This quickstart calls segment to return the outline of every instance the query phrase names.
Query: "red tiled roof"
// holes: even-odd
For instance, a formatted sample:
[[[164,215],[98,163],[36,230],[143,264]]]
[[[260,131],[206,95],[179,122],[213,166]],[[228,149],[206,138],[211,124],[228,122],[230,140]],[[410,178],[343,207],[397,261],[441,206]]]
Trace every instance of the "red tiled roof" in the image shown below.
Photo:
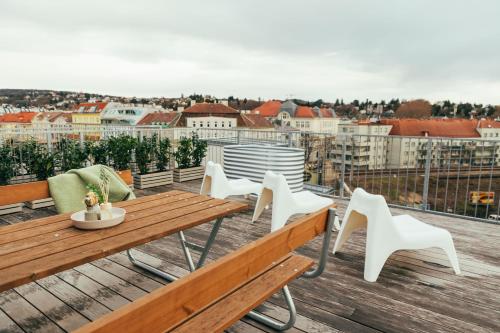
[[[323,118],[332,118],[333,116],[333,110],[330,108],[320,108],[320,112]]]
[[[313,109],[311,107],[303,106],[298,106],[295,112],[295,117],[298,118],[314,118],[315,116]]]
[[[479,124],[476,126],[479,128],[500,128],[500,121],[498,121],[490,119],[481,119],[483,120],[479,120]]]
[[[260,115],[256,114],[241,114],[241,116],[245,125],[245,127],[252,128],[270,128],[274,127],[272,123],[264,117]]]
[[[53,122],[59,118],[62,117],[64,117],[67,122],[71,122],[71,113],[65,112],[40,112],[42,113],[38,113],[38,114],[36,117],[37,120],[42,120],[45,118],[47,118],[49,122]]]
[[[275,100],[270,100],[252,110],[252,113],[256,114],[258,112],[261,116],[268,117],[276,117],[279,113],[281,106],[281,101]]]
[[[97,107],[96,112],[98,113],[100,112],[107,106],[108,102],[98,102],[94,103],[81,103],[76,106],[75,109],[77,111],[82,107],[84,107],[84,111],[82,112],[89,112],[88,110],[93,107]]]
[[[456,119],[383,119],[379,123],[393,126],[389,134],[389,135],[406,136],[420,136],[441,137],[472,138],[480,136],[476,129],[478,120]]]
[[[177,118],[178,114],[177,112],[167,112],[169,113],[161,112],[153,112],[155,113],[150,113],[148,114],[142,119],[138,122],[138,125],[144,125],[165,124],[170,125]]]
[[[196,113],[217,114],[236,114],[240,113],[236,110],[230,107],[223,104],[217,103],[198,103],[184,110],[183,113]]]
[[[7,123],[31,123],[33,119],[37,114],[37,112],[20,112],[16,113],[9,113],[1,115],[0,116],[0,122]]]

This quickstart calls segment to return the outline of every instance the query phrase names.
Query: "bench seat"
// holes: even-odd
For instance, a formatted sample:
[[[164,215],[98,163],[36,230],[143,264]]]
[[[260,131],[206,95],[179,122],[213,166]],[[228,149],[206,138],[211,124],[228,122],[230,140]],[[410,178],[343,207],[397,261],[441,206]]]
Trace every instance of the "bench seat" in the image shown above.
[[[292,255],[287,257],[271,266],[261,274],[247,281],[237,289],[224,296],[205,309],[188,318],[183,322],[169,332],[181,333],[204,332],[219,332],[229,327],[267,299],[288,283],[298,277],[314,264],[312,259],[297,255]]]

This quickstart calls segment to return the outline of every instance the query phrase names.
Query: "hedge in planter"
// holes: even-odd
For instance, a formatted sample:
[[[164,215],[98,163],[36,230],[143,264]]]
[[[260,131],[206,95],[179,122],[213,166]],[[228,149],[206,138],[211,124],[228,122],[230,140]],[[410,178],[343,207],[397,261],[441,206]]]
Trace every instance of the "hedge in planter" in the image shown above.
[[[77,169],[85,167],[86,162],[88,157],[88,153],[87,148],[83,146],[76,140],[62,139],[59,145],[59,149],[61,157],[61,171],[67,171],[73,169]]]
[[[134,176],[134,185],[141,189],[170,184],[173,182],[172,171],[165,171],[169,161],[170,143],[168,139],[158,139],[157,134],[150,138],[144,137],[137,144],[135,150],[135,156],[137,165],[140,173]],[[150,169],[154,160],[156,161],[157,172],[153,172]]]
[[[125,170],[130,168],[130,164],[132,160],[132,154],[137,144],[137,140],[129,135],[121,135],[116,137],[112,137],[108,139],[107,144],[109,155],[113,168],[118,171]]]
[[[174,155],[178,166],[178,168],[174,170],[174,181],[179,182],[203,178],[204,174],[204,167],[200,165],[206,155],[207,147],[207,142],[203,140],[200,140],[198,134],[193,134],[191,138],[184,137],[179,141],[179,145]]]
[[[8,145],[4,145],[0,147],[0,185],[8,185],[9,181],[15,174],[15,169],[16,165],[12,150],[12,147],[6,146]]]

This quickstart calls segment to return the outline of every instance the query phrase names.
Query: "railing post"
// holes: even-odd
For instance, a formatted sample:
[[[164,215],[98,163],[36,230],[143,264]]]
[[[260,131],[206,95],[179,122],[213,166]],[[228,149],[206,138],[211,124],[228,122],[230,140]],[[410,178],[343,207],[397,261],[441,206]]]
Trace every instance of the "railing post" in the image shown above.
[[[46,130],[47,142],[47,150],[50,152],[52,152],[52,137],[50,129],[48,129]]]
[[[237,143],[239,146],[240,142],[240,130],[238,129],[236,129],[237,133]]]
[[[346,147],[346,142],[347,138],[348,137],[344,136],[342,138],[342,153],[341,166],[341,170],[339,194],[340,198],[344,198],[344,187],[345,167]]]
[[[80,129],[79,134],[80,147],[83,149],[84,147],[84,135],[82,131]]]
[[[424,183],[422,201],[422,210],[427,210],[428,200],[429,185],[430,177],[431,162],[432,156],[432,139],[428,139],[427,144],[427,149],[425,166]]]

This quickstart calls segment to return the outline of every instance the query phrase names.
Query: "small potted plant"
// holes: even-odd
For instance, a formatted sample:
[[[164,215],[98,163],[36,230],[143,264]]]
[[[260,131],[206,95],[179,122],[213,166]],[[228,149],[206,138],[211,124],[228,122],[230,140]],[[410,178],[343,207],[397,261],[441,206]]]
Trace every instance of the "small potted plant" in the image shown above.
[[[142,189],[170,184],[173,182],[172,170],[167,170],[170,158],[170,142],[168,138],[160,139],[156,133],[151,138],[143,137],[137,144],[135,150],[135,156],[138,172],[134,177],[134,184],[137,188]],[[156,164],[152,163],[156,160]]]
[[[207,142],[203,140],[200,140],[197,134],[193,133],[192,138],[185,137],[181,139],[174,155],[178,167],[174,171],[174,181],[179,182],[204,178],[204,168],[201,164],[206,155],[207,149]]]
[[[85,200],[91,199],[92,205],[93,206],[99,204],[99,209],[96,213],[99,215],[99,219],[105,220],[112,218],[112,205],[109,201],[109,193],[110,179],[109,174],[105,167],[101,167],[99,170],[99,180],[97,184],[88,184],[87,188],[89,191],[86,196]],[[97,203],[93,198],[95,197],[97,199]],[[90,205],[86,202],[87,208]]]

